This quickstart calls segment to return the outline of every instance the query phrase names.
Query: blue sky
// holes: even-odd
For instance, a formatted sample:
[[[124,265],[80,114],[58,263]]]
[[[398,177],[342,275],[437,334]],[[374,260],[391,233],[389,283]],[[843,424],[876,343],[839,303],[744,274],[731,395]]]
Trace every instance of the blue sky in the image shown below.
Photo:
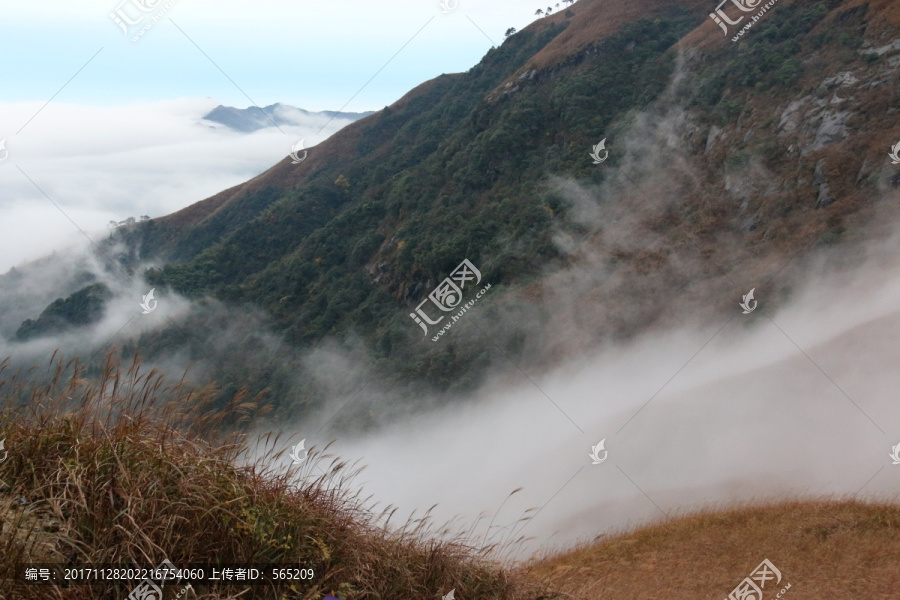
[[[226,105],[250,106],[250,98],[260,106],[280,102],[313,110],[340,109],[375,75],[379,73],[345,109],[355,111],[378,109],[394,101],[416,85],[439,74],[464,71],[477,63],[493,43],[500,44],[506,27],[522,28],[534,19],[536,3],[522,0],[458,1],[457,8],[444,15],[439,0],[392,0],[384,3],[367,0],[216,2],[209,0],[142,0],[155,8],[147,14],[152,16],[168,3],[173,4],[162,19],[137,42],[132,42],[110,17],[122,0],[79,0],[78,4],[56,0],[14,3],[0,0],[0,51],[6,59],[0,75],[0,103],[47,100],[65,84],[57,99],[69,103],[104,106],[180,98],[211,98]],[[134,19],[143,14],[128,0],[121,9]]]

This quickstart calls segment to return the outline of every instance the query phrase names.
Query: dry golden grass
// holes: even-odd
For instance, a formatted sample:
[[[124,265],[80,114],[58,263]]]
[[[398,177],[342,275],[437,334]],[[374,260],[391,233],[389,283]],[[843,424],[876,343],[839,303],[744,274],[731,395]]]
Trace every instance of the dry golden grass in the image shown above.
[[[554,67],[617,31],[627,24],[646,18],[656,18],[670,9],[673,3],[665,0],[643,0],[636,2],[629,0],[579,0],[567,10],[573,17],[566,17],[567,9],[561,9],[548,17],[537,19],[524,29],[537,32],[542,30],[551,24],[569,22],[569,26],[541,50],[530,59],[520,72],[532,69],[542,70]],[[710,12],[709,3],[705,0],[684,0],[677,4],[679,8],[701,17]],[[514,80],[518,73],[507,81]]]
[[[317,576],[306,588],[284,589],[197,586],[190,598],[239,598],[318,599],[331,592],[344,600],[363,598],[436,599],[454,587],[460,598],[537,599],[542,594],[522,578],[483,558],[485,554],[445,528],[437,531],[426,515],[390,529],[391,507],[379,513],[347,488],[356,471],[330,455],[314,451],[301,467],[288,469],[288,443],[270,434],[259,439],[260,459],[246,459],[247,440],[239,434],[219,434],[226,419],[243,423],[264,412],[259,400],[239,397],[221,410],[210,405],[211,389],[192,394],[181,385],[166,386],[157,372],[141,373],[137,360],[124,368],[110,358],[94,382],[84,377],[75,362],[52,361],[48,371],[8,375],[0,362],[0,436],[10,454],[0,465],[0,595],[3,600],[125,598],[134,584],[66,588],[15,584],[10,579],[17,563],[119,564],[152,567],[167,559],[175,564],[280,563],[316,568]]]
[[[792,585],[783,597],[787,600],[895,600],[900,597],[900,506],[867,504],[851,501],[810,501],[744,508],[726,512],[689,517],[612,538],[578,550],[537,561],[526,569],[563,593],[562,597],[583,600],[626,600],[723,599],[767,557],[783,574],[781,586],[766,585],[764,598],[771,600],[788,582]]]

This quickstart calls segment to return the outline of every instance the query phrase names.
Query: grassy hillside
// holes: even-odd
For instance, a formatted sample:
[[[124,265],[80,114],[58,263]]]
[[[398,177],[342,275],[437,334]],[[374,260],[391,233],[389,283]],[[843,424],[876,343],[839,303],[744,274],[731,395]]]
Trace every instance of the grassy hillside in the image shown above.
[[[460,598],[537,599],[544,596],[534,584],[486,560],[460,537],[438,542],[427,516],[385,529],[392,510],[375,511],[347,487],[353,474],[347,465],[331,455],[313,451],[305,464],[289,469],[283,441],[269,437],[262,439],[263,457],[248,462],[242,458],[250,441],[241,437],[217,438],[223,413],[209,412],[209,393],[189,393],[179,386],[169,387],[153,372],[141,374],[137,365],[109,365],[97,386],[86,384],[74,364],[57,362],[48,367],[54,383],[37,390],[20,377],[0,370],[0,440],[4,440],[8,458],[0,463],[0,597],[6,600],[57,599],[124,599],[137,582],[75,587],[23,585],[12,580],[16,563],[116,564],[152,567],[167,559],[176,565],[291,564],[316,570],[312,581],[274,588],[197,584],[187,598],[260,598],[319,600],[328,592],[346,600],[384,598],[435,599],[455,588]],[[249,417],[265,409],[249,399],[237,397],[224,414]],[[12,409],[22,398],[28,398],[29,408]]]
[[[527,570],[567,597],[582,600],[624,600],[724,598],[767,557],[782,574],[781,585],[766,584],[763,597],[772,600],[788,583],[792,587],[781,597],[794,600],[832,599],[837,600],[893,600],[900,597],[900,569],[896,563],[900,553],[900,505],[874,505],[851,501],[807,501],[706,513],[616,536],[584,548],[539,560]]]

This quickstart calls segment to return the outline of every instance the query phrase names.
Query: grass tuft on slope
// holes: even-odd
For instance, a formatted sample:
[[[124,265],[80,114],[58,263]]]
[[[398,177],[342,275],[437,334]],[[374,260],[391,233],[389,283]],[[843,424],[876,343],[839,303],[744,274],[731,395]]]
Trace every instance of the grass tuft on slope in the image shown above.
[[[534,599],[546,597],[534,584],[486,559],[486,551],[466,542],[463,536],[437,529],[426,514],[395,527],[390,521],[396,509],[377,511],[347,485],[358,470],[324,451],[312,450],[304,464],[287,470],[289,443],[270,433],[250,444],[245,435],[216,433],[226,429],[233,431],[267,410],[260,397],[249,399],[239,394],[227,407],[214,407],[215,389],[190,391],[181,383],[167,386],[157,371],[142,372],[138,359],[124,366],[109,356],[104,372],[88,379],[76,361],[65,362],[55,356],[46,368],[11,374],[0,362],[0,436],[9,455],[0,465],[0,598],[28,600],[42,598],[82,600],[126,598],[135,583],[71,587],[22,585],[11,580],[17,563],[119,564],[152,567],[167,559],[175,564],[280,563],[316,568],[312,583],[275,590],[261,586],[197,586],[184,597],[211,599],[237,598],[318,599],[329,593],[342,599],[438,599],[455,587],[457,598]]]

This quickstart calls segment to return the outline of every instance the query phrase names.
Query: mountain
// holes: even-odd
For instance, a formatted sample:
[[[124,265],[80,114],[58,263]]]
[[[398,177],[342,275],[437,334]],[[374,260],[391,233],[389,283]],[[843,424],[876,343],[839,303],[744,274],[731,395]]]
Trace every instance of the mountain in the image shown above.
[[[279,103],[260,108],[252,107],[242,109],[220,105],[202,117],[204,120],[223,125],[236,131],[250,133],[267,127],[300,125],[320,120],[323,124],[333,119],[354,121],[372,114],[373,111],[359,113],[353,112],[325,111],[313,112]]]
[[[897,199],[900,173],[886,155],[897,139],[900,7],[888,0],[781,1],[729,28],[709,18],[716,7],[707,0],[683,2],[581,0],[509,37],[466,73],[444,74],[415,88],[397,102],[342,129],[297,163],[288,157],[259,176],[163,218],[114,231],[106,248],[130,248],[121,258],[131,269],[143,269],[148,284],[196,300],[196,309],[173,328],[146,333],[130,347],[154,359],[180,350],[194,357],[215,355],[227,389],[251,381],[302,412],[323,402],[311,374],[298,386],[285,349],[274,364],[257,350],[267,346],[244,331],[228,338],[231,361],[216,353],[225,346],[208,335],[224,324],[237,329],[254,313],[293,351],[335,343],[348,352],[361,352],[374,380],[393,385],[417,383],[439,393],[471,390],[492,367],[539,369],[610,339],[628,338],[655,325],[679,323],[688,309],[702,304],[710,321],[717,320],[751,289],[775,302],[790,295],[784,265],[814,251],[878,235],[876,214]],[[480,272],[478,287],[461,290],[471,314],[463,314],[457,293],[442,297],[454,312],[443,312],[428,295],[466,261]],[[432,319],[445,315],[437,327],[416,321],[419,306]],[[591,152],[602,140],[609,154],[592,158]],[[420,393],[391,403],[425,403]],[[359,406],[363,419],[379,418],[371,407]],[[729,4],[728,18],[737,21],[741,11]],[[487,295],[475,305],[475,294],[489,284]]]
[[[29,319],[24,322],[16,333],[16,339],[22,341],[50,333],[58,333],[74,327],[89,325],[98,322],[102,316],[106,301],[112,297],[112,293],[103,283],[97,283],[80,290],[64,299],[60,298],[49,305],[34,322]]]

